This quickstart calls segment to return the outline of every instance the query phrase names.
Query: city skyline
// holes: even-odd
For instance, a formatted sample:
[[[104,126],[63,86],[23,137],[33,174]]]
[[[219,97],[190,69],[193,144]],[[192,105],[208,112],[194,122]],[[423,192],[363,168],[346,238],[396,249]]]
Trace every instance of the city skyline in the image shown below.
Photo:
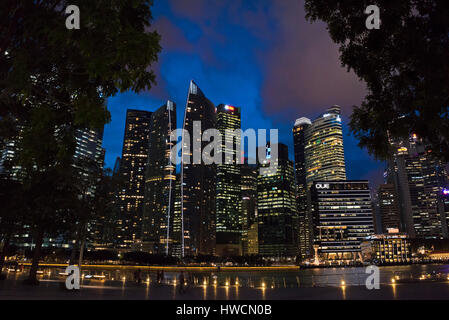
[[[200,255],[239,256],[254,249],[255,237],[258,233],[258,254],[267,256],[295,256],[299,253],[302,259],[317,257],[317,248],[322,238],[359,243],[374,233],[405,232],[410,238],[433,239],[448,239],[448,215],[444,200],[447,173],[441,162],[431,158],[431,151],[417,134],[411,134],[408,139],[390,141],[393,148],[387,170],[383,176],[386,183],[390,184],[387,199],[382,192],[386,184],[380,186],[372,201],[368,179],[347,179],[342,130],[341,108],[336,105],[330,106],[313,120],[303,117],[296,119],[292,127],[295,160],[290,159],[287,145],[273,137],[271,143],[259,142],[257,156],[259,169],[269,166],[267,173],[258,170],[256,195],[257,227],[251,224],[251,200],[243,206],[241,201],[252,194],[244,194],[241,166],[248,160],[240,162],[236,146],[241,144],[239,135],[231,141],[232,150],[223,139],[215,152],[232,156],[235,162],[231,164],[208,163],[204,158],[199,163],[195,160],[210,144],[195,137],[195,132],[202,134],[209,129],[218,129],[226,139],[225,131],[241,129],[241,108],[225,104],[214,104],[195,82],[190,80],[182,126],[185,132],[179,178],[175,180],[175,166],[170,156],[174,143],[171,136],[176,127],[176,103],[170,100],[153,112],[133,109],[127,109],[121,162],[116,172],[123,177],[123,185],[118,192],[120,213],[117,217],[117,248],[178,256]],[[91,137],[85,136],[89,130],[77,134],[75,158],[80,155],[93,157],[103,165],[104,150],[101,146],[101,132],[91,132]],[[344,190],[336,204],[333,196],[329,198],[327,207],[317,206],[317,190],[328,189],[330,184],[353,184],[357,193],[359,182],[363,182],[364,196],[359,199],[345,198],[352,187]],[[361,257],[361,246],[352,244],[335,250],[345,255],[335,255],[335,251],[329,251],[333,260]],[[179,196],[183,205],[177,205],[176,183],[181,184]],[[347,225],[344,217],[348,211],[353,221]],[[399,203],[399,209],[389,208],[391,201]],[[100,240],[100,230],[92,230]],[[391,219],[395,220],[396,225],[389,225]],[[96,221],[101,229],[102,221]],[[321,223],[322,215],[327,222]],[[244,210],[247,217],[240,216]]]
[[[226,132],[241,129],[241,108],[225,104],[215,105],[192,79],[189,85],[182,127],[180,176],[178,182],[173,174],[175,167],[170,161],[173,144],[171,134],[177,125],[169,119],[177,117],[175,105],[171,100],[154,112],[127,110],[124,146],[131,150],[125,155],[135,157],[130,166],[121,166],[121,173],[139,178],[139,172],[146,172],[144,209],[142,218],[135,219],[128,228],[139,228],[142,222],[142,235],[133,236],[135,249],[142,242],[140,250],[180,257],[204,255],[229,256],[241,256],[247,252],[256,252],[261,256],[290,258],[300,256],[303,261],[314,259],[314,264],[321,263],[317,252],[326,256],[325,260],[337,263],[362,260],[361,242],[374,233],[374,222],[368,180],[347,180],[340,107],[336,105],[330,106],[312,121],[304,117],[297,119],[292,127],[295,157],[294,161],[289,158],[288,146],[274,138],[267,142],[259,141],[257,154],[258,162],[254,168],[262,169],[254,177],[257,181],[257,186],[254,190],[256,214],[251,212],[251,182],[251,173],[245,169],[243,180],[241,166],[247,164],[245,160],[240,162],[239,158],[241,139],[240,135],[228,136]],[[222,137],[215,152],[221,160],[210,164],[201,156],[209,142],[194,136],[205,133],[209,129],[219,130]],[[172,194],[172,179],[180,184],[179,194]],[[145,168],[138,168],[136,176],[134,164],[147,158]],[[231,162],[222,164],[223,158],[230,158]],[[133,195],[138,198],[140,192],[135,188]],[[253,214],[256,225],[250,225]],[[146,157],[140,153],[146,148]],[[172,234],[170,225],[177,231]],[[164,195],[166,187],[169,195]],[[253,249],[257,242],[258,250]]]
[[[163,49],[156,70],[156,84],[150,91],[137,94],[128,92],[109,98],[108,107],[112,115],[112,122],[105,127],[106,165],[112,168],[116,155],[120,155],[120,142],[125,109],[132,108],[154,111],[168,99],[177,103],[179,111],[177,123],[182,123],[182,113],[189,81],[194,79],[214,103],[225,103],[241,107],[242,119],[242,129],[253,128],[279,128],[280,141],[288,145],[291,159],[293,159],[293,142],[291,136],[291,125],[300,115],[313,119],[327,107],[336,104],[342,107],[343,132],[345,143],[349,179],[367,179],[376,184],[380,183],[385,165],[369,156],[366,150],[359,149],[355,136],[348,136],[348,121],[353,105],[358,105],[364,95],[364,85],[342,67],[338,58],[338,49],[329,37],[324,24],[311,24],[305,21],[303,5],[300,1],[285,1],[280,3],[261,1],[235,2],[226,10],[216,2],[206,1],[197,1],[188,6],[178,1],[155,2],[153,10],[154,27],[161,31]]]
[[[438,0],[371,1],[269,0],[186,0],[80,1],[58,0],[36,1],[9,0],[1,2],[0,65],[0,244],[0,300],[147,300],[168,315],[216,318],[223,315],[239,318],[256,315],[276,318],[281,310],[291,317],[299,308],[298,300],[356,300],[449,299],[449,19],[449,2]]]
[[[342,114],[341,117],[344,145],[344,155],[346,166],[347,178],[353,180],[366,180],[370,181],[370,190],[376,190],[378,186],[384,182],[383,173],[387,168],[387,162],[383,161],[375,160],[372,156],[368,155],[367,151],[358,147],[355,137],[349,134],[347,125],[348,115]],[[122,114],[126,115],[127,109],[138,110],[152,112],[156,111],[168,99],[164,99],[159,105],[144,106],[132,105],[124,105],[118,110],[116,118],[117,120],[105,125],[105,133],[103,141],[103,147],[106,151],[105,158],[105,167],[109,168],[113,168],[116,160],[121,154],[121,150],[116,151],[111,145],[111,143],[116,143],[122,134],[115,138],[118,130],[124,130],[124,119],[122,125],[117,123],[118,119],[122,119]],[[278,129],[279,138],[279,142],[287,145],[289,149],[289,159],[294,161],[294,143],[291,131],[296,119],[304,116],[308,118],[315,119],[321,116],[325,110],[331,107],[331,106],[323,106],[310,116],[310,114],[302,114],[292,115],[292,119],[290,123],[285,123],[278,127],[273,126],[263,127],[259,126],[251,127],[246,124],[245,120],[248,116],[244,106],[238,106],[241,110],[242,123],[241,127],[243,131],[247,129]],[[182,123],[185,109],[185,96],[184,100],[174,101],[178,106],[176,116],[177,123]],[[212,102],[217,104],[221,103],[211,98]],[[357,152],[352,152],[353,147],[359,150]],[[182,125],[178,125],[176,129],[182,129]],[[227,102],[231,105],[237,105],[230,102]],[[178,165],[177,172],[179,173],[180,169]],[[366,159],[356,158],[360,156]],[[118,129],[119,125],[122,129]],[[120,142],[121,146],[124,143]]]
[[[318,221],[316,215],[322,215],[320,208],[314,206],[314,197],[309,192],[316,181],[341,182],[345,186],[353,182],[346,179],[346,168],[342,135],[340,106],[334,105],[329,107],[318,117],[312,121],[303,117],[296,120],[292,128],[295,142],[295,161],[289,159],[288,146],[276,140],[265,142],[259,141],[257,155],[258,163],[253,167],[266,170],[257,170],[255,196],[256,206],[255,221],[258,226],[251,225],[251,193],[245,192],[251,187],[247,169],[243,181],[241,167],[249,160],[239,161],[240,149],[241,139],[240,134],[228,141],[227,130],[238,130],[242,128],[240,107],[223,104],[215,105],[192,79],[189,86],[184,114],[180,171],[177,182],[173,173],[175,167],[170,161],[173,145],[171,134],[176,127],[176,109],[176,104],[170,100],[155,112],[127,110],[124,148],[120,171],[126,180],[122,194],[137,201],[140,195],[139,184],[145,185],[145,194],[141,211],[137,202],[134,208],[128,204],[120,210],[136,217],[129,222],[120,223],[122,216],[118,221],[122,229],[142,229],[142,235],[134,233],[123,238],[121,246],[162,254],[179,256],[194,255],[240,256],[252,250],[263,256],[281,256],[294,257],[300,254],[302,259],[312,258],[312,243],[320,243],[321,229],[334,230],[336,226]],[[350,209],[352,215],[360,216],[360,220],[341,227],[338,235],[332,233],[331,238],[337,237],[352,243],[349,247],[343,246],[336,251],[347,253],[344,258],[360,256],[360,241],[373,233],[373,227],[359,225],[365,217],[374,222],[371,210],[364,211],[352,205],[352,199],[339,198],[342,202],[339,210],[343,213]],[[223,137],[215,151],[221,159],[231,157],[232,163],[209,163],[196,160],[204,151],[209,142],[195,138],[195,132],[202,134],[209,129],[218,129]],[[367,179],[364,186],[367,197],[362,204],[371,207],[371,198]],[[346,220],[339,215],[335,217],[335,225],[346,224]],[[297,198],[297,184],[307,193]],[[177,196],[172,181],[181,185]],[[302,220],[304,204],[308,219]],[[324,213],[325,220],[332,216],[332,212]],[[310,234],[303,237],[303,230],[310,230]],[[254,249],[257,234],[258,250]],[[141,161],[145,161],[145,166],[141,168]],[[145,172],[145,183],[141,172]],[[241,204],[245,199],[245,209]],[[131,237],[133,243],[127,243]]]

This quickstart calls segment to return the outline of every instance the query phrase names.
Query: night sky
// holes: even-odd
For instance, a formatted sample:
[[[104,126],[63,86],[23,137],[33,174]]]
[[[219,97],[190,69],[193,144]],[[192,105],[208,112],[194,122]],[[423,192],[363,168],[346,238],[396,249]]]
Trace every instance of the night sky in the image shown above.
[[[154,111],[169,99],[176,102],[178,110],[177,122],[180,128],[187,95],[189,82],[192,78],[214,104],[224,103],[241,107],[242,113],[242,128],[266,129],[279,128],[279,141],[288,144],[293,160],[293,146],[292,129],[295,119],[304,116],[313,119],[330,106],[336,104],[341,105],[343,114],[345,155],[348,179],[369,179],[373,186],[382,182],[383,163],[376,161],[357,145],[357,140],[350,134],[346,125],[353,105],[359,104],[365,93],[365,87],[352,72],[348,73],[340,64],[337,46],[332,42],[323,23],[311,24],[305,20],[303,1],[293,0],[156,0],[153,9],[153,26],[162,36],[161,44],[162,48],[158,63],[152,67],[156,71],[157,83],[150,91],[137,94],[130,92],[109,98],[108,105],[113,120],[105,127],[103,144],[106,149],[106,167],[113,167],[116,157],[121,156],[126,110],[130,108]]]

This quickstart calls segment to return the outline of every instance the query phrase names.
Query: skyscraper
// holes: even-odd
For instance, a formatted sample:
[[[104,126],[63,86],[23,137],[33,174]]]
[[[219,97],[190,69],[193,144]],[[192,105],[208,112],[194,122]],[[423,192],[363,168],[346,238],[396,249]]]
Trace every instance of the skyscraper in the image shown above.
[[[449,229],[449,190],[446,186],[442,191],[440,195],[440,200],[439,204],[441,208],[441,209],[444,213],[444,217],[442,220],[445,225],[445,227]]]
[[[241,190],[242,204],[242,237],[243,253],[244,255],[251,254],[258,254],[258,233],[257,210],[257,178],[258,176],[257,165],[247,164],[247,160],[245,158],[245,163],[241,165]]]
[[[314,237],[313,232],[311,200],[310,197],[310,189],[314,181],[323,180],[329,181],[334,180],[346,180],[346,174],[340,106],[334,105],[326,110],[324,113],[312,121],[310,119],[303,117],[296,120],[293,131],[295,154],[295,173],[297,185],[297,202],[299,218],[299,242],[300,254],[303,259],[312,255],[312,244]]]
[[[400,230],[400,215],[398,199],[395,188],[393,184],[380,184],[378,191],[378,195],[379,209],[381,220],[382,229],[380,233],[387,233],[389,229],[396,229]]]
[[[204,94],[192,79],[190,83],[184,118],[183,128],[188,135],[183,135],[183,139],[181,173],[181,197],[182,201],[181,212],[182,230],[181,249],[182,255],[213,254],[215,250],[215,180],[216,170],[214,165],[205,164],[202,158],[202,150],[209,143],[206,141],[202,141],[202,135],[205,130],[215,128],[216,118],[214,105]]]
[[[171,234],[173,225],[173,221],[175,178],[175,165],[171,163],[170,152],[175,143],[170,141],[170,135],[172,131],[176,129],[176,105],[171,101],[167,101],[167,103],[151,114],[150,124],[149,147],[149,152],[145,175],[145,202],[142,221],[142,239],[144,247],[148,247],[149,251],[156,252],[160,254],[170,254]]]
[[[74,131],[75,147],[71,165],[75,169],[73,172],[77,177],[79,192],[78,197],[82,197],[86,200],[92,200],[95,196],[99,178],[103,172],[105,151],[102,147],[103,129],[76,128]],[[20,166],[15,162],[18,155],[23,132],[26,127],[17,123],[18,134],[12,139],[5,142],[4,149],[0,151],[0,179],[9,179],[21,181],[23,177]],[[98,224],[101,223],[99,217],[89,221],[87,225],[83,224],[82,227],[87,233],[87,241],[96,241],[99,230]],[[59,235],[44,239],[44,246],[70,247],[73,244],[67,240],[63,235]],[[28,231],[21,237],[16,239],[16,245],[32,246],[28,225],[23,228]],[[56,129],[53,134],[58,135],[58,129]]]
[[[447,181],[447,175],[445,167],[443,163],[437,159],[433,158],[431,150],[427,148],[424,142],[413,133],[408,139],[392,142],[394,153],[388,164],[387,177],[388,182],[394,184],[398,196],[401,215],[401,231],[405,232],[412,238],[424,238],[431,239],[448,238],[447,224],[445,218],[444,208],[441,204],[440,198]]]
[[[310,120],[306,118],[300,118],[295,121],[293,131],[294,149],[295,171],[296,187],[297,185],[296,199],[298,211],[298,216],[299,226],[298,235],[299,253],[302,259],[304,259],[312,254],[312,227],[310,211],[308,209],[308,203],[307,199],[308,189],[306,179],[305,147],[306,143],[305,134],[306,131],[312,124]]]
[[[360,245],[362,240],[374,233],[371,199],[368,181],[360,180],[362,181],[314,181],[311,190],[315,244],[318,246],[319,253],[323,255],[326,261],[334,260],[338,261],[347,260],[355,260],[361,251]]]
[[[142,214],[144,201],[145,185],[145,170],[148,159],[148,154],[151,116],[151,112],[147,111],[127,109],[126,120],[122,154],[120,165],[120,174],[123,180],[123,186],[120,192],[120,216],[118,220],[118,226],[120,231],[118,235],[122,247],[127,248],[137,248],[141,239],[142,223]]]
[[[75,136],[76,144],[74,156],[74,165],[77,169],[82,177],[86,177],[87,178],[94,173],[99,174],[104,165],[104,158],[105,154],[102,146],[103,134],[103,130],[89,129],[75,129]],[[96,181],[88,181],[90,183],[86,191],[87,195],[95,195]]]
[[[120,172],[120,166],[121,158],[119,157],[117,157],[115,163],[114,162],[113,172],[111,173],[118,175]]]
[[[312,125],[305,130],[305,164],[306,180],[309,187],[313,181],[324,180],[345,180],[346,176],[343,141],[342,128],[340,107],[335,105],[331,107],[324,113],[313,121]]]
[[[14,164],[14,159],[18,151],[18,147],[21,137],[20,133],[17,136],[12,139],[5,141],[2,150],[0,150],[0,179],[5,179],[20,180],[19,174],[20,166]]]
[[[262,175],[259,171],[257,187],[257,208],[258,230],[259,254],[267,256],[296,256],[298,252],[297,241],[297,225],[298,227],[293,162],[288,159],[288,147],[283,144],[278,144],[278,158],[274,159],[270,157],[270,143],[267,146],[259,147],[265,149],[268,158],[258,165],[261,167],[268,168],[271,161],[276,161],[277,165],[270,168]]]
[[[119,170],[110,171],[106,170],[101,177],[101,180],[96,189],[96,197],[98,193],[100,207],[96,209],[94,217],[90,222],[91,229],[90,246],[94,247],[97,250],[117,248],[120,244],[117,240],[117,221],[120,216],[119,206],[120,204],[119,192],[120,184]]]
[[[172,243],[171,255],[180,258],[182,257],[182,246],[181,248],[182,240],[182,230],[181,207],[181,175],[176,173],[175,186],[175,190],[174,197],[175,195],[174,205],[174,209],[173,226],[171,239]]]
[[[73,158],[73,165],[76,169],[76,171],[82,182],[82,193],[80,196],[84,198],[94,198],[96,194],[98,182],[103,173],[105,151],[102,147],[103,130],[83,128],[85,129],[75,129],[75,139],[76,143],[75,152]],[[102,242],[102,238],[105,224],[105,217],[96,214],[93,219],[90,220],[86,226],[88,235],[89,235],[87,240],[95,245]]]
[[[241,241],[242,231],[242,216],[241,211],[242,207],[241,170],[241,163],[238,163],[240,156],[240,135],[241,123],[240,108],[228,105],[221,104],[217,106],[216,118],[217,120],[217,128],[221,135],[222,141],[218,152],[222,160],[222,164],[217,164],[216,179],[216,254],[221,256],[242,254],[242,245]],[[238,130],[234,136],[235,130]]]

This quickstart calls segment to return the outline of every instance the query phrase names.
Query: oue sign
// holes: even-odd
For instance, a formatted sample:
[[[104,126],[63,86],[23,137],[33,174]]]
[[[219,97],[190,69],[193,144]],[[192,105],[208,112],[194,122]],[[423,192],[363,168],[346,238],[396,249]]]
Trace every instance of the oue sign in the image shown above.
[[[329,184],[327,183],[318,183],[315,185],[316,189],[329,189]]]

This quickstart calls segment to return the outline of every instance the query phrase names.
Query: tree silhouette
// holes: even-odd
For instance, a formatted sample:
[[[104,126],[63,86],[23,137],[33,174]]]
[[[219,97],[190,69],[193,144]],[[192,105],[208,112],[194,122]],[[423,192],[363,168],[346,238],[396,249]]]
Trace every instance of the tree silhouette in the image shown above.
[[[69,224],[77,222],[77,189],[73,161],[76,129],[101,129],[111,118],[106,106],[106,98],[128,90],[140,91],[150,88],[156,77],[150,66],[158,59],[160,36],[154,31],[150,31],[152,1],[136,0],[79,0],[75,1],[57,0],[35,1],[6,0],[0,3],[0,145],[19,135],[15,164],[19,169],[19,179],[23,185],[24,201],[29,209],[28,221],[34,233],[35,248],[28,283],[36,283],[36,273],[44,236],[68,230]],[[68,30],[65,25],[66,14],[64,9],[70,4],[76,4],[80,9],[81,21],[80,30]]]
[[[325,1],[305,0],[306,17],[311,21],[321,20],[325,22],[332,40],[339,45],[342,65],[354,71],[357,76],[367,84],[368,93],[361,105],[354,108],[350,123],[351,130],[359,140],[360,145],[379,158],[387,158],[391,153],[389,139],[405,139],[414,133],[423,139],[436,156],[449,161],[449,19],[449,2],[442,0],[405,0],[401,1],[379,0],[363,0],[359,1],[345,0]],[[380,29],[367,30],[365,20],[369,17],[364,12],[367,5],[377,5],[380,10]]]
[[[23,193],[22,185],[17,181],[6,178],[4,179],[0,179],[0,203],[2,203],[2,208],[0,211],[0,242],[3,242],[2,252],[0,254],[0,278],[2,277],[1,273],[4,263],[5,257],[9,255],[12,248],[10,244],[12,239],[15,234],[21,234],[23,231],[23,220],[26,208],[22,200],[23,198]]]

